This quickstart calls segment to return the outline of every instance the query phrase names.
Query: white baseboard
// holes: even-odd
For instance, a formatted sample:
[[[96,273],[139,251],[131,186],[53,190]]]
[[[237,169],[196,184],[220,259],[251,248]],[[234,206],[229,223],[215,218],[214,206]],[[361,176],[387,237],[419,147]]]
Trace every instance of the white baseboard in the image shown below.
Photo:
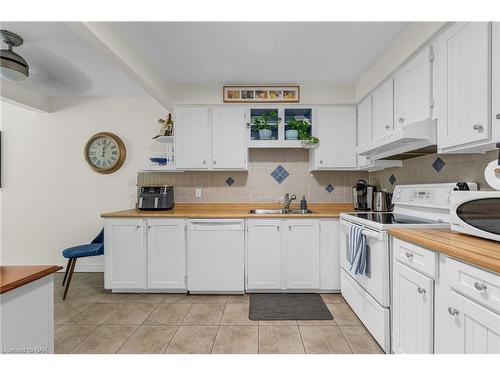
[[[77,261],[74,272],[104,272],[104,266],[103,264],[99,265],[83,264],[79,265]],[[66,265],[67,264],[63,265],[63,269],[57,272],[65,272],[66,270]]]

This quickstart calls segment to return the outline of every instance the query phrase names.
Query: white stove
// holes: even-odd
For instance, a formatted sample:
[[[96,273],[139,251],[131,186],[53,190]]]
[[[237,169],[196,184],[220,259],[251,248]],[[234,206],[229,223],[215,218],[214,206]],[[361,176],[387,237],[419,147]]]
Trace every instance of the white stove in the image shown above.
[[[450,228],[450,196],[452,191],[467,188],[471,190],[477,190],[477,185],[473,183],[445,183],[443,184],[401,185],[395,187],[393,198],[394,212],[366,212],[344,213],[340,215],[341,238],[340,242],[341,274],[341,291],[344,298],[380,345],[385,352],[390,352],[391,337],[390,327],[391,283],[391,241],[387,229],[396,227],[417,228]],[[349,255],[349,234],[351,226],[358,226],[363,228],[362,233],[366,236],[368,257],[367,262],[367,268],[365,274],[356,274],[350,270]]]

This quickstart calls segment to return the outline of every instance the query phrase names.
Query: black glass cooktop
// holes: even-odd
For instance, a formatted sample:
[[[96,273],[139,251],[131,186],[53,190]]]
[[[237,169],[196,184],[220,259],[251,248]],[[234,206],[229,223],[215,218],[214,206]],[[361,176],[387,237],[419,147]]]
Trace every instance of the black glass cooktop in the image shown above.
[[[350,214],[350,215],[364,219],[372,221],[383,224],[424,224],[439,223],[434,220],[430,220],[419,218],[398,214],[388,213],[360,212]]]

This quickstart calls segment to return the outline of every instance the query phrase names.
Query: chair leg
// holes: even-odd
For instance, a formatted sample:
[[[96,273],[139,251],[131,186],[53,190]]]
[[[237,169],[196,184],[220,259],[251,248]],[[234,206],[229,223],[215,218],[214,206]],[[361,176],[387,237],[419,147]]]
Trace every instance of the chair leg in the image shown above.
[[[64,277],[62,282],[62,286],[64,287],[67,279],[68,273],[69,275],[69,270],[70,270],[73,259],[74,258],[70,258],[69,257],[67,266],[66,268]]]
[[[64,293],[63,298],[63,300],[65,300],[71,281],[76,263],[76,258],[73,258],[73,262],[72,262],[70,270],[68,276],[68,278]]]

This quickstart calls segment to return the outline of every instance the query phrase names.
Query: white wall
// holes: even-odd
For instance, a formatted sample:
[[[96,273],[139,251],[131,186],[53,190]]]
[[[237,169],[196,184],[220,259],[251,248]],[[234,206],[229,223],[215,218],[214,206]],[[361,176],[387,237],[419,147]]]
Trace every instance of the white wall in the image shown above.
[[[370,67],[357,82],[356,87],[356,101],[358,102],[381,82],[426,42],[447,23],[445,22],[414,22],[390,45]]]
[[[154,151],[155,142],[151,142],[151,137],[158,131],[157,119],[165,115],[163,108],[151,98],[53,98],[52,104],[53,114],[38,113],[1,101],[3,188],[1,194],[2,264],[66,264],[60,250],[73,245],[89,242],[98,232],[103,224],[100,213],[133,207],[135,200],[136,171],[146,164],[146,158]],[[88,166],[83,156],[83,147],[90,136],[101,131],[110,131],[121,137],[127,147],[127,158],[121,169],[113,174],[103,175],[93,172]],[[78,264],[103,264],[103,257],[83,260]]]

